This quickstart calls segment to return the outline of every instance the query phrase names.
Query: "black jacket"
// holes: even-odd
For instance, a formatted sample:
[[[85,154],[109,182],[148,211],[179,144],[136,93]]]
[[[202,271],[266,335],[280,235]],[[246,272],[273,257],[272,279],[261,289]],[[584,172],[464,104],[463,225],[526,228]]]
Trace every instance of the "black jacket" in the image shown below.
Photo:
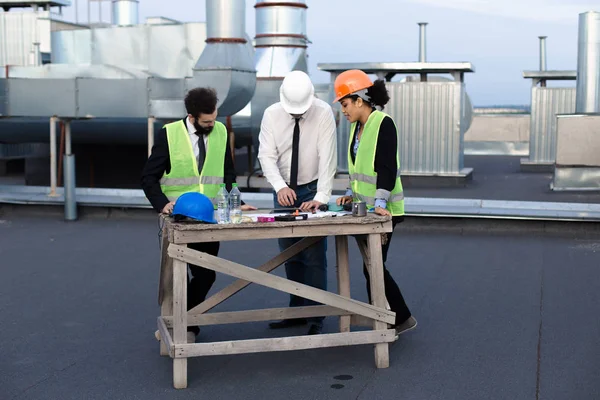
[[[161,212],[165,205],[169,203],[168,199],[161,189],[160,185],[160,181],[164,174],[170,172],[170,160],[166,128],[163,128],[155,134],[154,143],[151,153],[144,167],[141,178],[141,184],[143,191],[153,207],[157,212]],[[229,134],[228,134],[224,166],[224,181],[229,192],[231,190],[232,184],[236,182],[236,173],[229,143]],[[187,122],[183,119],[184,124]]]

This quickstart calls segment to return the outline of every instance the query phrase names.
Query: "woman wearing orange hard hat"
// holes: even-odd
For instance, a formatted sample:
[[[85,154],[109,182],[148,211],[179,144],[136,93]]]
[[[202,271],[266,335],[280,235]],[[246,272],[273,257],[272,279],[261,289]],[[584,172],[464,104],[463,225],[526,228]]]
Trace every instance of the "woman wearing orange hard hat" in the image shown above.
[[[340,74],[334,82],[335,101],[340,103],[342,112],[351,124],[348,157],[350,180],[350,187],[345,195],[336,200],[338,204],[350,203],[355,198],[366,203],[368,209],[372,209],[377,214],[392,217],[393,226],[402,221],[404,213],[404,203],[403,190],[400,175],[400,166],[398,150],[398,135],[395,123],[390,116],[377,109],[382,109],[389,100],[387,89],[383,80],[371,81],[367,74],[360,70],[349,70]],[[382,242],[382,252],[384,264],[384,275],[385,295],[392,311],[396,312],[396,322],[394,326],[398,335],[416,327],[417,323],[407,306],[398,286],[385,266],[388,251],[393,232]],[[367,289],[370,299],[370,284],[368,271],[363,264],[364,273],[367,280]]]

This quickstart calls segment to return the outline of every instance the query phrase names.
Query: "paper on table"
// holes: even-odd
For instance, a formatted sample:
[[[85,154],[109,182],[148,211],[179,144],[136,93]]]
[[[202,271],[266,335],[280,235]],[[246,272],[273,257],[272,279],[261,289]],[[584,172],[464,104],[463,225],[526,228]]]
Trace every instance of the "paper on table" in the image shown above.
[[[318,210],[315,214],[309,213],[311,212],[306,213],[309,219],[314,218],[318,218],[349,215],[352,213],[351,212],[345,211],[336,212],[334,211],[327,211],[323,212]],[[251,218],[253,222],[257,222],[259,217],[271,217],[283,215],[290,215],[287,213],[243,213],[243,216]]]

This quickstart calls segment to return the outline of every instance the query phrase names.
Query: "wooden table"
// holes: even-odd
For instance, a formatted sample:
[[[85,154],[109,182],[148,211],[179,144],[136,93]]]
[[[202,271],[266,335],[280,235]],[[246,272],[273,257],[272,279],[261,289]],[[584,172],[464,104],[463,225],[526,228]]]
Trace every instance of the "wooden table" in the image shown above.
[[[342,216],[309,219],[305,221],[231,224],[219,225],[190,222],[176,223],[170,217],[160,216],[163,225],[159,295],[161,314],[157,321],[161,339],[160,355],[173,357],[173,379],[175,388],[187,388],[187,357],[295,350],[366,344],[375,344],[375,363],[378,368],[387,368],[389,364],[388,343],[395,341],[395,331],[388,326],[395,322],[395,313],[386,309],[381,248],[382,233],[392,232],[391,218],[369,214],[365,217]],[[316,316],[340,316],[339,325],[340,333],[261,339],[195,343],[187,344],[187,326],[211,325],[310,317]],[[301,251],[326,236],[335,236],[339,295],[308,286],[269,273]],[[187,248],[187,244],[200,242],[286,238],[286,237],[304,237],[300,241],[257,268],[252,268]],[[207,313],[213,308],[250,284],[250,282],[322,303],[318,306],[252,310],[248,311]],[[187,312],[187,262],[239,279]],[[371,305],[350,298],[348,236],[355,236],[370,274]],[[366,325],[374,329],[351,332],[350,325]]]

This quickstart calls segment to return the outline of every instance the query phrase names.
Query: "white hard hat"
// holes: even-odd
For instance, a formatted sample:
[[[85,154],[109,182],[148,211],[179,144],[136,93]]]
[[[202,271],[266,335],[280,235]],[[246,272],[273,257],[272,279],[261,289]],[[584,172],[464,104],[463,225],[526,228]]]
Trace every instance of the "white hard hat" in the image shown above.
[[[308,75],[301,71],[291,71],[284,79],[280,88],[280,101],[284,110],[290,114],[303,114],[309,109],[312,104],[314,96],[314,87]]]

